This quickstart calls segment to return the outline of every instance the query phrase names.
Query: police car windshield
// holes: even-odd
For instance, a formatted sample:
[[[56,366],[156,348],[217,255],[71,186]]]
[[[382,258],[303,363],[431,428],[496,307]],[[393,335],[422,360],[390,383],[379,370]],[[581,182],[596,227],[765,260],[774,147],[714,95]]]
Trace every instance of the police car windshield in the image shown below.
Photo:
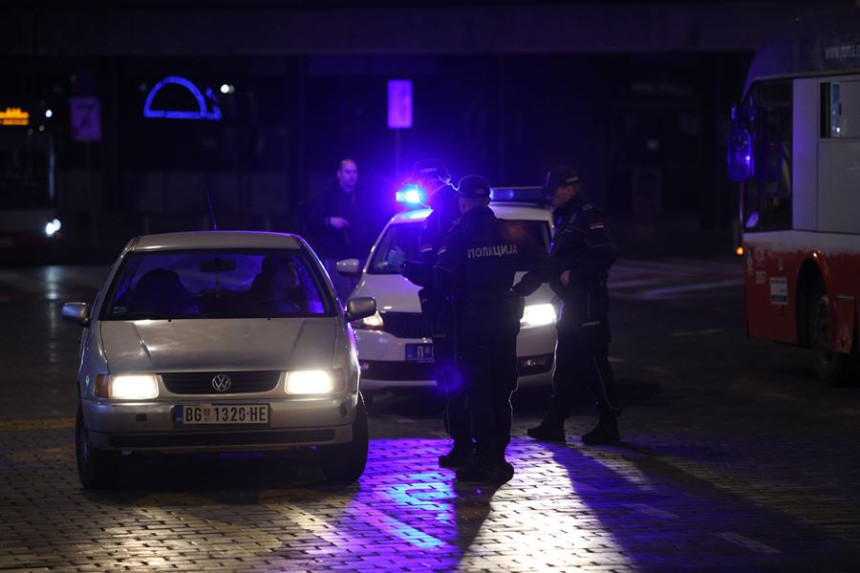
[[[419,261],[419,241],[423,220],[415,223],[390,225],[383,236],[375,252],[368,269],[368,274],[400,274],[407,260]]]
[[[420,236],[423,220],[409,223],[390,225],[381,239],[368,268],[368,274],[401,274],[406,260],[420,261]],[[539,245],[548,250],[550,245],[551,235],[549,225],[546,221],[534,220],[508,220],[519,227]]]

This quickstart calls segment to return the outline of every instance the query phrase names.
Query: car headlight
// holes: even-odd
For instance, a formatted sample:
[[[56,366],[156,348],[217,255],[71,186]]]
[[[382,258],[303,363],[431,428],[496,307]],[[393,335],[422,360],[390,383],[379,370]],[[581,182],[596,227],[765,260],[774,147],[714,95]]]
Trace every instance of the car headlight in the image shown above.
[[[95,391],[96,397],[128,400],[139,400],[155,398],[159,395],[158,383],[154,374],[129,374],[127,375],[100,375],[96,376]]]
[[[380,313],[378,311],[370,316],[354,322],[353,327],[368,330],[382,330],[384,325],[383,319]]]
[[[336,370],[332,371],[322,370],[304,370],[300,371],[291,371],[286,373],[285,388],[287,394],[327,394],[342,391],[345,387],[345,378],[343,370]]]
[[[521,321],[521,327],[526,328],[550,325],[555,323],[557,318],[555,305],[548,303],[543,304],[529,305],[525,306],[524,312]]]

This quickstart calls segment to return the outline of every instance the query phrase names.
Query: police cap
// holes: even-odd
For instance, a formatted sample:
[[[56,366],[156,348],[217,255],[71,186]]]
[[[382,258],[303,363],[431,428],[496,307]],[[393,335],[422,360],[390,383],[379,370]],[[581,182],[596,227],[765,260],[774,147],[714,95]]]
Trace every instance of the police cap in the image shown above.
[[[477,175],[467,175],[460,180],[457,190],[458,194],[464,197],[477,198],[490,198],[490,185],[486,179]]]
[[[450,180],[451,176],[445,165],[438,159],[424,159],[416,162],[413,167],[412,173],[405,183],[411,183],[421,179],[438,179],[444,181]]]
[[[550,170],[547,174],[545,183],[541,191],[547,195],[552,195],[558,187],[576,184],[579,180],[578,173],[573,167],[561,166]]]

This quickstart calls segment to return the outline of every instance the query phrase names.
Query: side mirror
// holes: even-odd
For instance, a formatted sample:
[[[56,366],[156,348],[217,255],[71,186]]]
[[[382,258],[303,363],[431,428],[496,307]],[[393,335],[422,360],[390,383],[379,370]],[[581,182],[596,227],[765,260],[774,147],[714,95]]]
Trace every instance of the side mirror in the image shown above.
[[[750,179],[752,168],[752,152],[751,137],[747,129],[735,126],[730,133],[728,141],[728,175],[731,180],[735,182],[742,182]]]
[[[66,321],[86,328],[89,324],[89,319],[90,307],[88,303],[80,302],[70,302],[63,305],[61,312],[62,319]]]
[[[375,299],[371,297],[359,297],[357,298],[349,299],[345,316],[346,320],[350,322],[362,319],[371,316],[377,312],[377,305]]]
[[[361,273],[360,263],[359,260],[354,258],[337,261],[336,266],[337,272],[342,275],[354,278],[358,278]]]

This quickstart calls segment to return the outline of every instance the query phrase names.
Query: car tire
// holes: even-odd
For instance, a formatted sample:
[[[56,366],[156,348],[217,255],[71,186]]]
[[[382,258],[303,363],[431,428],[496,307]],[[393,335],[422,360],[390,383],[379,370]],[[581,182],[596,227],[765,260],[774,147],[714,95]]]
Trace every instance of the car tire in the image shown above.
[[[332,482],[355,482],[362,474],[366,466],[369,442],[368,418],[363,396],[359,393],[355,420],[352,426],[353,440],[347,443],[328,446],[322,446],[318,448],[318,459],[320,467],[326,479]]]
[[[373,416],[375,412],[374,409],[374,403],[375,393],[362,393],[363,398],[365,403],[365,407],[368,414],[368,416]]]
[[[79,480],[84,488],[90,490],[110,489],[116,485],[120,464],[120,453],[102,450],[94,447],[90,441],[88,431],[84,424],[82,411],[79,407],[76,418],[76,457]]]
[[[836,386],[846,384],[849,355],[832,351],[831,344],[832,314],[829,299],[823,279],[819,277],[815,284],[810,297],[809,310],[809,338],[814,354],[814,364],[817,377],[826,384]]]

